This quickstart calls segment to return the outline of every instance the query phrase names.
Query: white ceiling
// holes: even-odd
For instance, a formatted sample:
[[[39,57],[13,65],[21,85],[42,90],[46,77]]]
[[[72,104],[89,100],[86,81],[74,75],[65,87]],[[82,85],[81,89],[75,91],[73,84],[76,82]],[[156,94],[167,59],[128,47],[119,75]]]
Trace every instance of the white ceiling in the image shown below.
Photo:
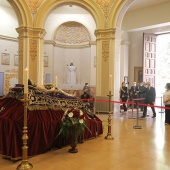
[[[135,0],[131,6],[128,10],[128,11],[132,11],[144,8],[156,5],[170,1],[170,0]]]
[[[135,0],[131,6],[128,11],[131,11],[141,9],[146,7],[153,6],[158,4],[163,3],[170,1],[170,0]],[[7,6],[7,7],[11,7],[9,3],[5,0],[0,0],[0,5]],[[65,14],[74,12],[75,14],[75,11],[70,8],[70,12],[66,11],[62,11],[64,14],[65,12]],[[60,12],[61,14],[61,11]]]

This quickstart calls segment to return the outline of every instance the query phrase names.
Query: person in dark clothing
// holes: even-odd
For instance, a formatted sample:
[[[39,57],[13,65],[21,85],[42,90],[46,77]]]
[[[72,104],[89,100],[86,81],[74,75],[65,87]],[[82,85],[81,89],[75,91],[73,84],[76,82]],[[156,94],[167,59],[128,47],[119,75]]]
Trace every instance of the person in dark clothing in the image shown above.
[[[85,83],[84,88],[83,86],[83,91],[87,93],[89,96],[90,94],[90,88],[88,83]]]
[[[144,104],[149,104],[153,106],[154,106],[156,95],[156,93],[155,88],[150,85],[150,82],[146,82],[146,86],[145,84],[146,89],[141,93],[140,91],[139,94],[145,93],[145,97]],[[147,106],[144,106],[143,115],[141,118],[145,118],[146,116],[147,110]],[[152,118],[155,118],[156,116],[155,108],[153,107],[151,107],[153,114]]]
[[[145,93],[142,92],[144,92],[146,88],[145,87],[145,82],[141,82],[139,88],[139,98],[145,98]],[[139,106],[142,112],[144,107],[145,106],[140,105],[142,106]],[[143,103],[144,103],[144,100],[141,100],[138,102]]]
[[[130,94],[130,101],[132,101],[138,97],[138,93],[139,89],[137,85],[136,86],[136,82],[135,81],[132,87],[131,85]],[[136,108],[136,105],[134,105],[134,108]]]
[[[122,101],[122,102],[126,102],[128,98],[128,90],[126,86],[125,82],[122,82],[122,84],[120,88],[120,92],[119,90],[120,93],[120,97]],[[125,103],[123,103],[124,114],[128,113],[127,112],[127,108]]]
[[[81,96],[81,100],[82,98],[84,102],[89,102],[88,98],[89,99],[90,99],[90,95],[85,91]]]
[[[86,108],[87,106],[90,110],[91,107],[90,102],[90,96],[85,90],[84,92],[81,96],[81,99],[84,100],[82,101],[86,103]]]

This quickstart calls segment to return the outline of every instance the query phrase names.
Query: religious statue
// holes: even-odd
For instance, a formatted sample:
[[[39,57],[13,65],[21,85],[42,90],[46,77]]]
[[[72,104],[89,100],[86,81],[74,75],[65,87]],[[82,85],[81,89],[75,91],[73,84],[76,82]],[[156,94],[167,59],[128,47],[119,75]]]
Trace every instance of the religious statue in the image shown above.
[[[72,61],[70,64],[71,65],[67,65],[68,71],[67,83],[72,85],[76,84],[76,69],[77,69],[74,65]]]

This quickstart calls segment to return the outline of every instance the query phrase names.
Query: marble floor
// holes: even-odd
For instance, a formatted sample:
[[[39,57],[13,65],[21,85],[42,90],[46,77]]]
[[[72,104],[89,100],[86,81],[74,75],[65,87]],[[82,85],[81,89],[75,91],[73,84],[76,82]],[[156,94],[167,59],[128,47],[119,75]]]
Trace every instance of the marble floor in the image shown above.
[[[133,128],[137,123],[136,119],[129,119],[128,117],[133,116],[130,109],[127,116],[122,116],[118,113],[114,113],[112,117],[112,125],[111,132],[114,139],[112,140],[107,140],[104,138],[107,134],[108,130],[107,121],[108,117],[107,114],[97,114],[103,121],[104,134],[94,139],[86,141],[82,144],[78,144],[78,148],[79,152],[74,154],[68,152],[69,146],[61,149],[55,149],[46,153],[29,158],[29,162],[33,165],[33,169],[38,170],[67,170],[71,169],[76,170],[101,170],[105,169],[110,170],[170,170],[170,126],[164,125],[164,113],[159,113],[160,110],[157,110],[157,115],[156,119],[151,118],[152,115],[151,110],[148,111],[149,115],[147,118],[138,120],[138,125],[142,126],[142,129],[135,129]],[[14,162],[4,159],[0,156],[0,170],[12,170],[17,168],[17,167],[22,161]],[[134,110],[133,115],[136,115],[136,110]],[[143,113],[139,113],[140,117]]]

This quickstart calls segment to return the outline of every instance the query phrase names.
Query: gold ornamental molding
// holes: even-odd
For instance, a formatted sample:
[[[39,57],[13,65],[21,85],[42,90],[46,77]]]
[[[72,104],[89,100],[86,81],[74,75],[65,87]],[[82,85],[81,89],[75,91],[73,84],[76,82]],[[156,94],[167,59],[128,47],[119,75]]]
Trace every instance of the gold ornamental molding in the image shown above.
[[[106,30],[101,29],[103,30],[99,29],[97,30],[95,30],[96,40],[102,40],[111,39],[115,39],[116,29],[104,29]]]
[[[38,40],[34,39],[30,39],[29,41],[30,53],[30,57],[32,61],[34,61],[38,54],[37,53]]]
[[[21,26],[23,27],[20,27],[16,29],[19,34],[19,37],[22,38],[27,38],[25,37],[34,38],[41,38],[42,39],[43,38],[45,34],[45,30],[41,28],[36,28]]]
[[[109,57],[109,41],[102,41],[102,56],[105,62],[106,62]]]
[[[110,10],[112,7],[115,0],[94,0],[100,7],[102,10],[104,14],[105,18],[108,18],[110,11]]]
[[[23,39],[20,39],[19,37],[19,60],[22,60],[23,54]]]
[[[78,49],[90,47],[92,45],[94,45],[94,42],[92,42],[84,44],[78,45],[80,44],[74,45],[69,45],[56,43],[54,40],[46,40],[45,39],[44,44],[50,44],[56,47],[64,48],[71,49]]]
[[[18,73],[18,69],[13,69],[9,70],[5,70],[5,72],[12,73]]]
[[[25,0],[26,3],[30,9],[32,13],[36,13],[39,8],[43,3],[44,2],[47,0]]]
[[[82,44],[86,43],[86,44],[90,42],[90,35],[86,27],[80,23],[76,22],[66,22],[59,26],[55,33],[54,38],[55,41],[60,43],[72,45]]]
[[[29,52],[31,60],[34,61],[38,54],[38,40],[42,40],[43,39],[45,34],[45,30],[40,28],[36,28],[26,27],[22,26],[24,27],[20,27],[16,29],[19,34],[19,53],[20,59],[23,55],[23,44],[24,40],[28,39],[29,48]]]
[[[18,79],[18,74],[14,73],[16,74],[9,74],[11,73],[7,74],[9,73],[5,74],[5,90],[4,88],[5,92],[6,95],[9,91],[10,85],[10,81],[13,77],[14,78]]]

